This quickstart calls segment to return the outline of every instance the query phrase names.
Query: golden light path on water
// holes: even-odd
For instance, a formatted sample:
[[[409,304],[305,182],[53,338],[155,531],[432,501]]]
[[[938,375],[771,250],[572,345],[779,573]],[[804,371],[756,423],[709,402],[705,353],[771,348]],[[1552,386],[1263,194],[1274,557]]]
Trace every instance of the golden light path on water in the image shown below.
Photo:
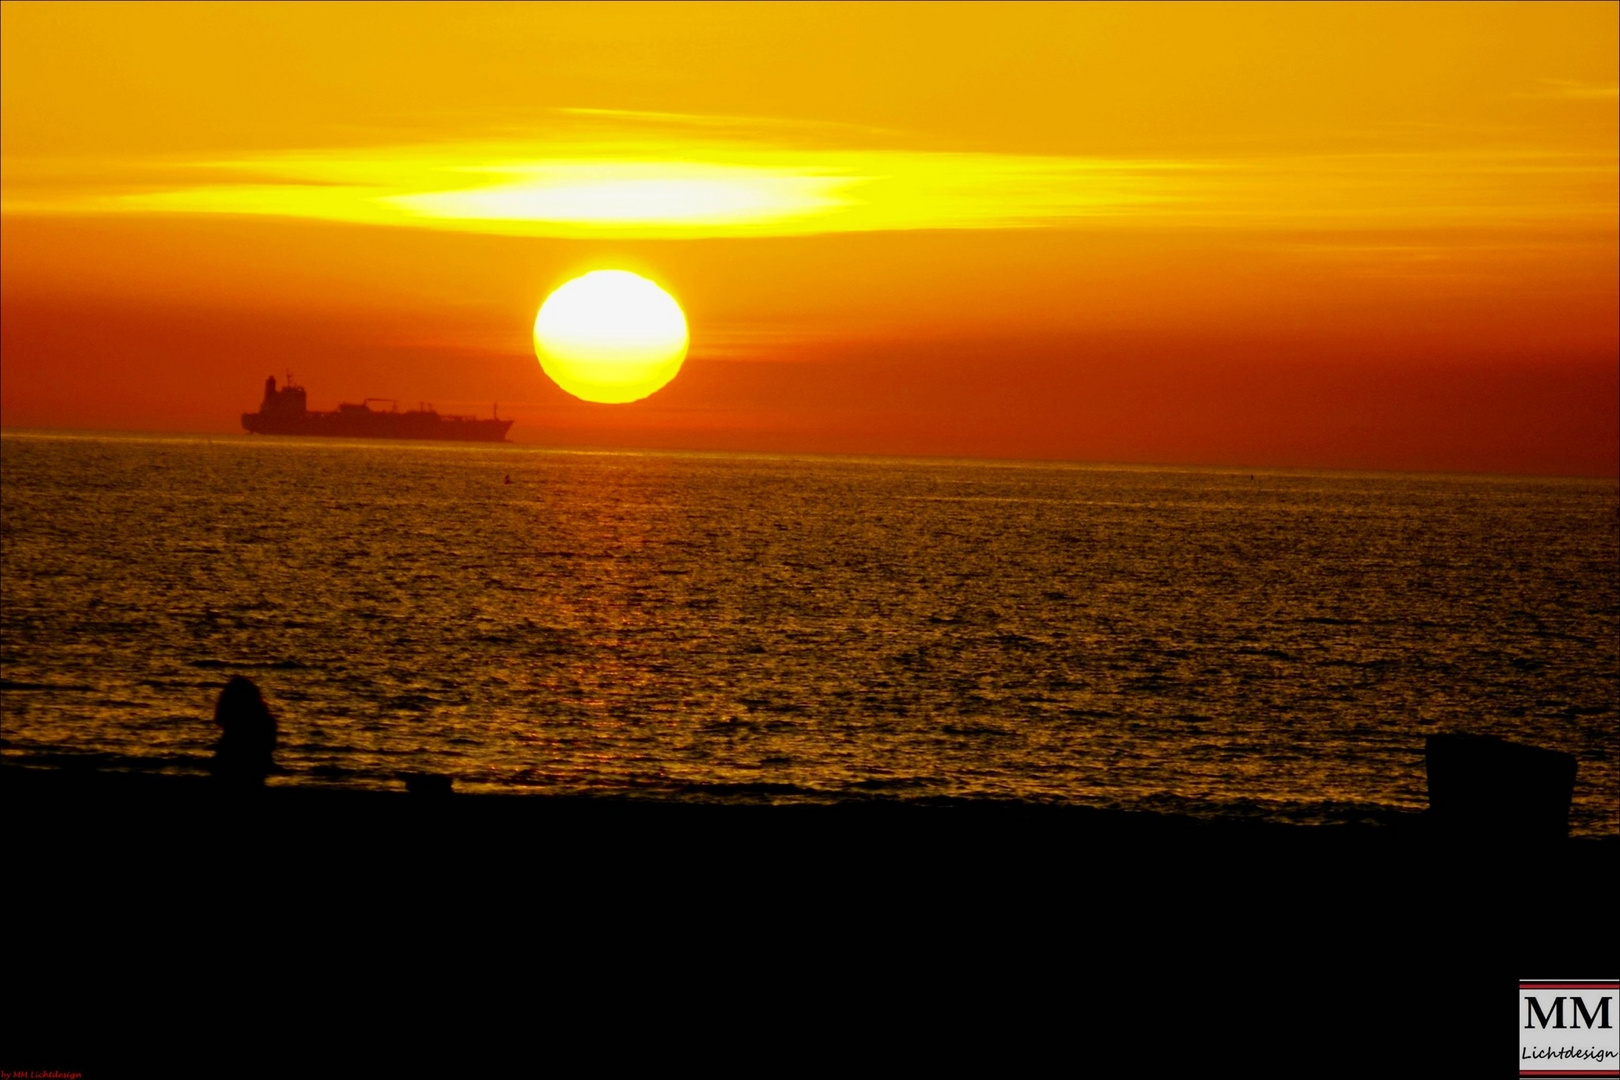
[[[7,527],[0,624],[7,650],[0,710],[6,762],[205,773],[218,736],[211,710],[226,677],[243,673],[260,685],[280,724],[275,784],[399,789],[401,773],[445,773],[462,790],[760,802],[982,798],[1331,824],[1426,807],[1425,735],[1451,729],[1498,735],[1578,755],[1574,834],[1612,836],[1620,826],[1613,666],[1620,562],[1613,481],[702,454],[559,452],[542,447],[4,432],[0,511]]]

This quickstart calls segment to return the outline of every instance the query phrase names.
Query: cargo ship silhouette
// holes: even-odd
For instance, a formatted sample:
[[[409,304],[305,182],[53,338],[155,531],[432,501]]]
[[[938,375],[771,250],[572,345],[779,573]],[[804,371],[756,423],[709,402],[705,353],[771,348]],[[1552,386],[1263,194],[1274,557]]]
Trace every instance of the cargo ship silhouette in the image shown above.
[[[359,404],[342,403],[336,411],[312,411],[307,408],[305,388],[294,384],[289,374],[285,387],[278,388],[274,375],[266,379],[264,399],[258,412],[242,414],[244,429],[255,434],[487,442],[507,442],[505,436],[513,421],[498,418],[498,405],[493,419],[440,414],[428,404],[412,411],[371,410],[371,401],[395,403],[389,399],[368,398]]]

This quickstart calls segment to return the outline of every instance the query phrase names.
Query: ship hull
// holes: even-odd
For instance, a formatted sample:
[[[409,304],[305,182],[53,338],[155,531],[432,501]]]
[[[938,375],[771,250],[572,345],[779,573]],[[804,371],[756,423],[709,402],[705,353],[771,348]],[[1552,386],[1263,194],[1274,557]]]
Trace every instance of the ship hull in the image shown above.
[[[261,412],[242,414],[242,424],[246,430],[255,434],[376,439],[475,442],[507,442],[506,435],[513,421],[500,419],[449,418],[430,413],[369,412],[359,415],[331,412],[308,412],[295,416],[269,416]]]

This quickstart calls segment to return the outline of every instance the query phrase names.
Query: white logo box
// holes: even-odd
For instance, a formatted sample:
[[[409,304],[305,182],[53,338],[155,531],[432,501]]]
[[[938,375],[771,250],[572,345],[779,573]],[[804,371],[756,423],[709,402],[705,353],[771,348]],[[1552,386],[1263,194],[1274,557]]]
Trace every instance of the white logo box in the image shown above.
[[[1518,1019],[1520,1042],[1519,1077],[1620,1077],[1620,980],[1563,980],[1550,979],[1520,981]]]

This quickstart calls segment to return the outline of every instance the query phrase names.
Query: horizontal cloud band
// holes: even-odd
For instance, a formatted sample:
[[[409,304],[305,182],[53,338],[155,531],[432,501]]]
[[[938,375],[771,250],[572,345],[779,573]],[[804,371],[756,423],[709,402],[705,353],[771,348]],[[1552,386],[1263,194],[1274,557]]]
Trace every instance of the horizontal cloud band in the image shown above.
[[[672,237],[769,236],[886,230],[1022,228],[1116,221],[1186,225],[1274,225],[1282,227],[1504,223],[1504,219],[1607,222],[1614,217],[1615,161],[1609,157],[1484,151],[1348,155],[1217,162],[1139,160],[881,149],[800,149],[677,137],[654,140],[529,144],[507,141],[301,152],[184,165],[177,171],[197,181],[178,183],[174,166],[164,169],[164,184],[129,173],[97,184],[93,177],[68,183],[30,177],[26,162],[8,171],[4,207],[7,213],[163,213],[264,215],[355,223],[555,237]]]

